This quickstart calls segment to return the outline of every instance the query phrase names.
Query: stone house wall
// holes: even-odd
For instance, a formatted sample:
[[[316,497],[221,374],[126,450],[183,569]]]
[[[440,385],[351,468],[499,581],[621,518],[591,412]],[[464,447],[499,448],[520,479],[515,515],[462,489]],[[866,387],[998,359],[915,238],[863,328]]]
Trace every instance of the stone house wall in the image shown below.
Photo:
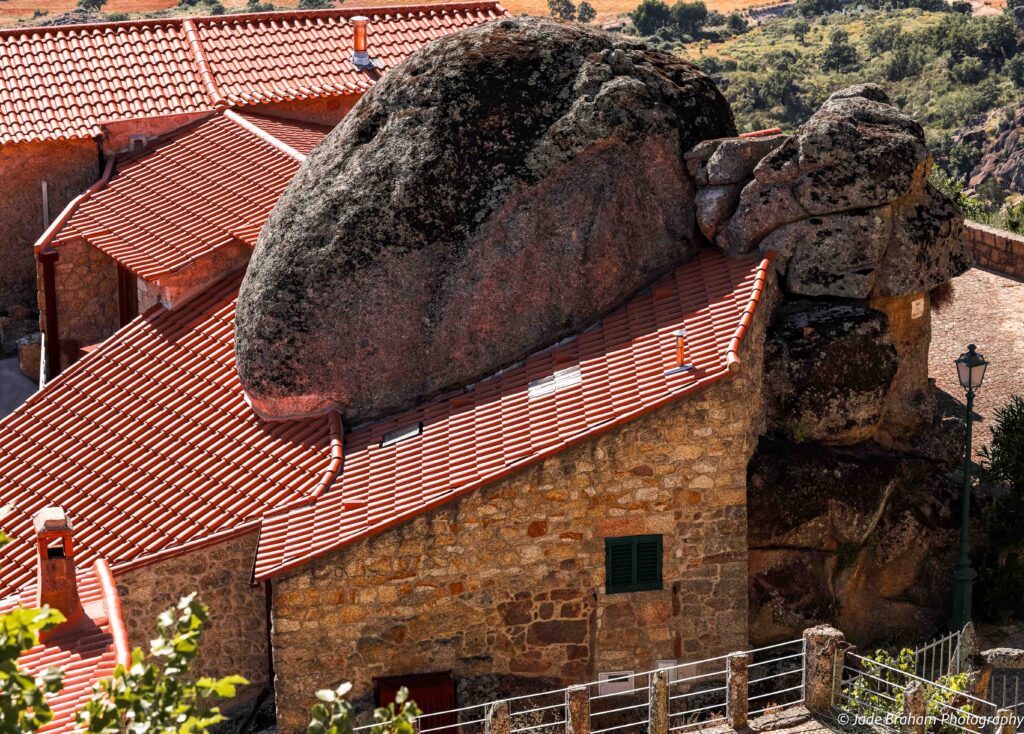
[[[745,648],[747,641],[746,471],[763,423],[761,392],[764,319],[773,299],[766,298],[745,343],[742,367],[736,375],[414,519],[315,560],[273,581],[273,644],[279,731],[296,733],[304,728],[315,691],[348,680],[354,683],[353,698],[367,702],[376,676],[452,670],[457,679],[461,705],[523,690],[541,678],[546,685],[594,679],[600,671],[652,669],[657,659],[694,660]],[[605,594],[604,538],[649,533],[664,535],[663,591]]]
[[[113,259],[84,240],[76,240],[59,246],[57,250],[59,255],[55,268],[59,336],[61,341],[62,367],[66,367],[78,358],[81,348],[102,341],[119,328],[117,265]],[[45,316],[46,302],[42,266],[37,263],[37,296],[40,313],[40,330],[45,331]]]
[[[148,650],[148,641],[155,637],[157,615],[177,603],[180,597],[198,591],[200,600],[208,606],[210,619],[205,629],[201,650],[194,669],[197,675],[221,676],[236,673],[248,678],[250,685],[242,689],[237,700],[221,709],[228,710],[242,705],[260,692],[269,682],[269,660],[266,621],[266,597],[263,585],[252,585],[250,575],[257,543],[256,531],[235,538],[136,568],[113,571],[121,598],[123,617],[131,646]]]
[[[972,247],[977,265],[987,269],[996,271],[1017,278],[1024,278],[1024,236],[1014,234],[974,222],[965,222],[964,233]]]
[[[90,139],[78,140],[15,144],[0,146],[0,177],[4,182],[4,193],[0,211],[0,229],[5,233],[0,248],[0,261],[4,262],[0,274],[0,310],[16,305],[36,310],[36,265],[32,246],[45,229],[43,211],[42,182],[46,180],[50,221],[57,217],[70,200],[81,193],[101,176],[96,142]]]

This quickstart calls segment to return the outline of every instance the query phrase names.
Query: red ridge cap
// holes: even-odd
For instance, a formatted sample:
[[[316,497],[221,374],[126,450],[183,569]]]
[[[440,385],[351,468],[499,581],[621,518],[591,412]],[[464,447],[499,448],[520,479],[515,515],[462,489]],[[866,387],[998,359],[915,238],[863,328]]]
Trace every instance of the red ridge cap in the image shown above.
[[[757,306],[760,302],[768,276],[768,270],[775,257],[775,251],[768,251],[757,268],[752,294],[744,310],[739,324],[730,342],[726,357],[727,369],[731,372],[737,371],[740,365],[739,352],[743,338],[750,325]]]
[[[202,82],[210,96],[213,106],[218,109],[226,106],[226,101],[220,93],[214,79],[199,38],[194,21],[190,17],[183,21],[182,26],[185,31],[190,50],[197,65]]]
[[[282,152],[300,162],[305,161],[306,156],[282,141],[267,131],[262,129],[239,115],[234,110],[228,109],[224,109],[223,116],[240,126],[247,131],[273,146]]]
[[[332,410],[328,415],[329,431],[330,429],[331,460],[322,478],[311,497],[319,497],[331,487],[342,467],[344,458],[344,444],[342,424],[340,415],[336,410]]]
[[[116,664],[129,667],[131,663],[131,654],[126,630],[123,620],[120,597],[109,566],[104,559],[100,558],[94,562],[94,571],[100,583],[103,603],[111,633],[115,654]]]

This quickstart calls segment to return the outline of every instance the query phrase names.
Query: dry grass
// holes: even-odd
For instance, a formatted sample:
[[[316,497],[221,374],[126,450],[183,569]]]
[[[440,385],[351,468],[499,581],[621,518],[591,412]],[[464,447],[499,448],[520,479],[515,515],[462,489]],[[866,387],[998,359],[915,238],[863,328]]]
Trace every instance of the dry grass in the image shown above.
[[[6,27],[29,22],[35,10],[46,10],[51,17],[75,9],[75,0],[0,0],[0,26]],[[166,10],[175,6],[178,0],[109,0],[104,7],[104,13],[120,13],[139,14]],[[640,0],[590,0],[598,13],[598,22],[608,22],[618,15],[632,10]],[[503,4],[513,14],[523,13],[548,16],[547,0],[504,0]],[[766,4],[766,0],[706,0],[709,9],[727,13],[737,9]],[[406,4],[411,0],[348,0],[347,4],[351,6],[380,6]],[[239,9],[245,6],[245,0],[221,0],[228,9]],[[298,0],[275,0],[275,6],[285,8],[295,6]],[[992,3],[1001,0],[987,0]]]

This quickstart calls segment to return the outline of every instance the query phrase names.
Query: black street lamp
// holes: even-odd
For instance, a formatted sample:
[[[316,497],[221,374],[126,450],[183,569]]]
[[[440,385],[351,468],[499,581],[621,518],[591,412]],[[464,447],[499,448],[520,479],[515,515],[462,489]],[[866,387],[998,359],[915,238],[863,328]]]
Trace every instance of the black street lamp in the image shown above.
[[[975,344],[969,344],[967,352],[963,353],[955,362],[959,381],[966,392],[966,443],[964,456],[961,528],[958,558],[954,572],[953,621],[954,629],[959,630],[971,619],[972,587],[977,575],[971,564],[969,530],[970,512],[973,403],[975,391],[981,387],[988,363],[981,354],[977,353]]]

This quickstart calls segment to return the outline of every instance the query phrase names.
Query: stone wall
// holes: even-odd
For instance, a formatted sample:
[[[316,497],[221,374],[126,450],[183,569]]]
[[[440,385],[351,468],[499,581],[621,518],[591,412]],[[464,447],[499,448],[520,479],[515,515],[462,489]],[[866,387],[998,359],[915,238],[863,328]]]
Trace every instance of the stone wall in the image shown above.
[[[324,125],[333,126],[337,125],[353,107],[362,95],[346,95],[344,96],[335,96],[247,106],[245,111]]]
[[[657,659],[694,660],[747,646],[746,466],[763,425],[759,388],[762,372],[763,319],[771,304],[764,303],[754,329],[747,337],[740,373],[426,514],[323,557],[273,581],[273,640],[279,727],[283,733],[302,730],[315,690],[351,680],[354,699],[366,699],[375,676],[451,670],[459,681],[460,705],[525,690],[539,678],[548,684],[593,680],[600,671],[651,668]],[[604,538],[649,533],[664,534],[664,590],[606,595],[604,587]]]
[[[59,256],[55,268],[59,336],[61,341],[62,367],[66,367],[78,358],[81,348],[102,341],[119,328],[117,265],[114,260],[84,240],[76,240],[57,247]],[[40,328],[45,332],[45,292],[41,265],[37,265],[37,296],[40,313]]]
[[[263,585],[251,585],[249,575],[255,554],[257,533],[253,532],[240,537],[134,569],[115,572],[130,644],[148,649],[148,641],[155,636],[157,616],[184,595],[198,591],[201,599],[209,608],[210,620],[205,630],[201,651],[194,669],[197,674],[219,676],[238,673],[251,681],[228,709],[241,705],[256,695],[269,682],[269,662],[266,625],[266,598]]]
[[[967,222],[964,229],[964,235],[972,247],[977,265],[987,269],[1003,273],[1016,278],[1024,278],[1024,236],[1014,234],[974,222]]]
[[[47,181],[50,221],[57,217],[68,202],[97,180],[101,174],[96,143],[88,139],[82,140],[30,143],[0,146],[0,175],[4,182],[4,195],[0,210],[0,229],[5,233],[0,248],[0,260],[5,264],[0,271],[0,310],[18,305],[34,309],[36,305],[35,259],[32,246],[44,230],[42,182]]]

